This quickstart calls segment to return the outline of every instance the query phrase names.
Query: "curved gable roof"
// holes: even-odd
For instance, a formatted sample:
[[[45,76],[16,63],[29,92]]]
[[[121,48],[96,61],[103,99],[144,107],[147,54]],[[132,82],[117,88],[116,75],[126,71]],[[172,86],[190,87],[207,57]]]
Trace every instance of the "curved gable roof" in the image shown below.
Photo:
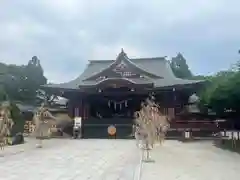
[[[92,75],[91,75],[87,78],[84,80],[90,80],[88,79],[96,78],[105,72],[107,72],[109,70],[113,69],[119,64],[122,62],[126,63],[126,64],[132,68],[137,69],[137,71],[142,72],[142,73],[147,75],[151,77],[157,78],[161,78],[163,77],[159,76],[151,71],[151,69],[147,70],[141,67],[140,67],[135,63],[127,57],[126,53],[122,50],[122,52],[120,53],[115,61],[111,61],[111,62],[108,66],[101,70],[97,71]]]
[[[154,75],[160,77],[157,79],[152,79],[150,80],[154,82],[154,86],[157,87],[172,86],[176,85],[191,84],[202,82],[203,81],[189,80],[177,78],[174,75],[169,63],[166,59],[165,57],[156,57],[154,58],[143,58],[127,59],[128,61],[145,72],[148,72]],[[116,61],[117,60],[89,60],[89,63],[82,74],[80,76],[73,80],[65,83],[50,85],[44,85],[44,87],[60,88],[65,89],[79,89],[79,85],[80,86],[96,85],[97,81],[91,81],[85,80],[90,77],[95,76],[102,72],[108,68],[112,67]],[[136,80],[138,81],[142,80],[140,79]]]

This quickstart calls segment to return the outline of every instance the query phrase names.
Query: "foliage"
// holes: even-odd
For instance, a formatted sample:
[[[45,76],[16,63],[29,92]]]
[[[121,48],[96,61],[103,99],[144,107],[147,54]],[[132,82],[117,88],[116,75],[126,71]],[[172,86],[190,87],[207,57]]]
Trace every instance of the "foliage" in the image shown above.
[[[214,109],[217,113],[220,113],[226,111],[226,110],[234,112],[239,112],[240,108],[239,106],[240,98],[240,72],[235,72],[231,73],[228,73],[226,76],[225,74],[220,76],[221,77],[215,77],[212,81],[212,87],[206,92],[207,98],[206,98],[208,105]]]
[[[226,71],[221,71],[219,72],[215,75],[207,78],[210,84],[202,93],[201,96],[201,104],[205,104],[206,105],[210,108],[214,110],[217,114],[221,115],[225,113],[227,111],[231,111],[231,113],[236,112],[236,114],[240,110],[238,106],[238,103],[240,99],[240,70],[230,69]]]
[[[0,64],[0,82],[1,86],[0,91],[0,96],[1,100],[6,99],[6,93],[8,98],[12,100],[25,101],[32,102],[35,100],[36,96],[36,91],[39,89],[40,85],[46,84],[47,80],[44,76],[44,73],[40,63],[40,60],[35,56],[33,56],[31,60],[29,60],[28,64],[19,66],[15,65],[8,65],[1,63]]]
[[[186,60],[180,52],[176,57],[172,58],[171,62],[170,60],[170,65],[172,69],[172,70],[176,77],[185,79],[189,79],[192,78],[193,75],[189,68],[188,64],[187,64]]]
[[[24,102],[24,100],[34,101],[36,97],[37,93],[37,90],[41,87],[39,86],[47,83],[47,79],[44,77],[43,70],[41,66],[40,61],[35,55],[28,63],[27,67],[26,65],[25,68],[24,75],[21,81],[21,83],[22,87],[19,88],[20,92],[21,98]]]
[[[0,101],[4,101],[7,100],[7,94],[5,89],[3,85],[0,85]]]
[[[210,108],[218,114],[220,115],[223,114],[227,111],[229,111],[236,114],[240,112],[240,108],[238,104],[240,101],[240,60],[230,69],[225,71],[221,71],[211,76],[206,76],[202,75],[194,76],[189,69],[185,58],[179,53],[176,57],[171,60],[170,64],[173,71],[176,77],[180,78],[198,80],[206,80],[206,86],[200,94],[200,107],[206,107]]]
[[[15,103],[7,101],[5,101],[1,103],[1,109],[4,110],[2,109],[7,109],[8,112],[9,110],[9,118],[11,118],[14,124],[13,125],[13,126],[10,131],[11,136],[13,136],[17,133],[23,133],[24,129],[25,120],[23,118],[19,109]]]
[[[15,104],[11,102],[10,105],[11,118],[13,119],[14,125],[12,129],[11,134],[13,136],[20,132],[21,133],[25,132],[24,131],[24,128],[25,120],[24,120],[22,115],[19,109],[16,104]]]

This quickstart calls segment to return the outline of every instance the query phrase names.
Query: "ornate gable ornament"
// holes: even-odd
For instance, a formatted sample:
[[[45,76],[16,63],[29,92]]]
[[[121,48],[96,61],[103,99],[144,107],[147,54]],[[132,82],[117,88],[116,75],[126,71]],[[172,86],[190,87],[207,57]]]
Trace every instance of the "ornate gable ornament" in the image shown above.
[[[146,72],[142,69],[137,66],[129,59],[123,49],[121,51],[114,62],[106,68],[85,79],[83,81],[94,80],[98,82],[102,80],[107,80],[111,78],[116,78],[120,76],[120,77],[125,78],[139,78],[144,76],[145,77],[151,76],[160,78],[159,77],[155,75],[150,73],[151,72]],[[102,78],[102,77],[106,77],[107,78]]]
[[[134,76],[137,74],[133,72],[132,71],[124,61],[122,61],[114,67],[112,71],[118,74],[120,74],[120,76],[125,77],[129,77]]]
[[[118,65],[117,63],[116,67],[112,70],[115,72],[122,71],[126,69],[127,68],[127,64],[122,60],[121,61]]]
[[[129,77],[134,76],[137,74],[133,72],[126,62],[127,61],[129,61],[125,58],[127,58],[127,56],[125,52],[124,53],[123,48],[120,54],[119,54],[115,63],[116,63],[112,70],[114,72],[121,75],[123,77]]]

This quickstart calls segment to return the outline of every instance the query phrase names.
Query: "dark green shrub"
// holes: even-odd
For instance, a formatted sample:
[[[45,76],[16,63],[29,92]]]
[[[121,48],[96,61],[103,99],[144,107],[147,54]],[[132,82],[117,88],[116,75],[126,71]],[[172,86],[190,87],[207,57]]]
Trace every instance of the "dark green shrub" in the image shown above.
[[[14,125],[12,129],[11,134],[13,136],[20,132],[21,133],[25,132],[24,131],[24,128],[25,120],[22,115],[19,109],[16,104],[12,103],[9,105],[11,105],[10,110],[11,108],[11,116],[14,122]]]

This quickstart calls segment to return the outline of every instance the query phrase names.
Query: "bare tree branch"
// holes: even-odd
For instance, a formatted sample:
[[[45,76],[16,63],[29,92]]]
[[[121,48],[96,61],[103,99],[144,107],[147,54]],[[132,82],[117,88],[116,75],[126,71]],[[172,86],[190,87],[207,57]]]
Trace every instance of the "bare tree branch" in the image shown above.
[[[136,113],[135,123],[137,128],[136,129],[135,136],[137,140],[144,148],[148,150],[152,148],[153,148],[155,142],[158,141],[162,143],[165,138],[165,136],[170,126],[169,123],[169,118],[161,113],[160,108],[160,106],[156,104],[153,99],[148,99],[143,103],[142,103],[140,111],[136,112],[135,115]]]

